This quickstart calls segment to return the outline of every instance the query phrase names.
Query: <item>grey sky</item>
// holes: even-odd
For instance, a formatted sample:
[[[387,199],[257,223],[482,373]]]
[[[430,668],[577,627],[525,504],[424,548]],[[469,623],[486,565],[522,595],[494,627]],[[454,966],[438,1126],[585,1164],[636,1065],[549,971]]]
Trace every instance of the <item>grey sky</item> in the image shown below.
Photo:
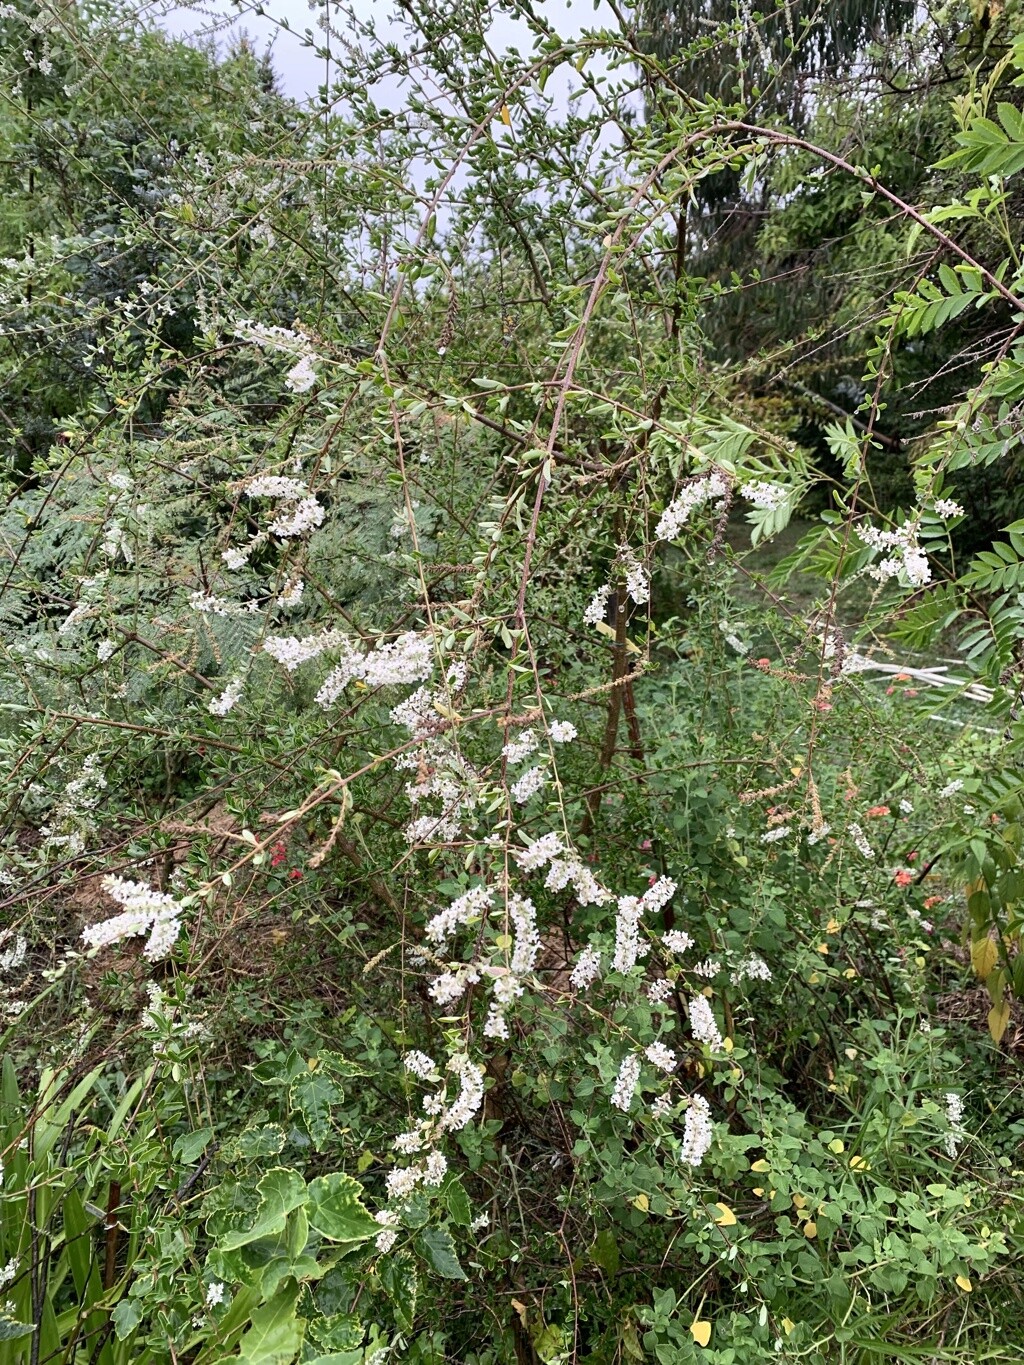
[[[226,0],[200,0],[190,5],[172,5],[158,21],[170,32],[181,37],[211,31],[222,46],[244,29],[260,51],[271,43],[274,64],[285,92],[297,99],[316,98],[317,89],[325,80],[325,61],[301,43],[301,34],[307,27],[322,37],[316,26],[317,10],[311,10],[306,0],[266,0],[262,7],[274,18],[287,20],[292,31],[287,33],[267,17],[249,13],[240,18],[235,7]],[[614,22],[603,0],[595,7],[591,0],[543,0],[537,7],[545,13],[554,27],[568,38],[587,28]],[[499,49],[514,44],[525,50],[530,42],[527,30],[502,14],[491,29],[491,39]],[[359,12],[378,20],[378,31],[385,34],[393,7],[389,0],[358,0]]]

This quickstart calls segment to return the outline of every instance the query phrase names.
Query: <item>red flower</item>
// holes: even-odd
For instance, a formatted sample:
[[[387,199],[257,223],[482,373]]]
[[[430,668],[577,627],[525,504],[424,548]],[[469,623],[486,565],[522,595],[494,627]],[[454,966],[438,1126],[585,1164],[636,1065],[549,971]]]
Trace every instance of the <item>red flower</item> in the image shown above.
[[[874,806],[866,810],[865,817],[872,818],[890,815],[890,807],[883,804]]]
[[[909,870],[901,869],[896,872],[894,876],[894,880],[898,886],[905,887],[911,884],[913,880],[913,875]]]
[[[915,850],[907,854],[907,862],[914,862],[919,856],[919,852]]]
[[[291,880],[301,879],[303,874],[301,869],[297,867],[293,867],[289,871],[288,875]]]
[[[287,854],[286,847],[284,843],[279,842],[273,846],[271,853],[271,866],[275,867],[285,860]]]

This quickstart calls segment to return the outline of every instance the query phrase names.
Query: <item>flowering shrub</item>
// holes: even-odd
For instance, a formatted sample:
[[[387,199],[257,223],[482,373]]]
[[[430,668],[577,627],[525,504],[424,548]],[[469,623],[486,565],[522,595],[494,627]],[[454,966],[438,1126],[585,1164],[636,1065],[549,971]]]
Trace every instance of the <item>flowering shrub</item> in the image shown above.
[[[117,252],[147,252],[147,271],[104,305],[87,357],[96,390],[61,413],[60,434],[11,493],[3,525],[11,550],[1,766],[12,798],[0,865],[7,915],[0,958],[9,1039],[0,1155],[10,1170],[0,1249],[11,1360],[330,1362],[437,1361],[832,1361],[882,1353],[994,1359],[1019,1236],[1018,1127],[991,1123],[988,1093],[1013,1093],[1004,1044],[1020,982],[1019,784],[1013,774],[1020,611],[1001,577],[1019,553],[957,569],[945,524],[963,514],[946,487],[1009,380],[1007,351],[917,460],[915,506],[886,515],[860,489],[874,420],[833,431],[848,485],[768,584],[748,552],[780,535],[822,472],[755,391],[702,353],[701,317],[717,290],[686,271],[685,233],[695,184],[728,166],[753,176],[798,140],[683,93],[630,29],[563,40],[523,5],[531,52],[489,53],[484,12],[412,5],[406,44],[374,46],[354,15],[342,33],[334,112],[305,117],[248,77],[249,145],[162,144],[146,184],[109,228]],[[45,44],[63,84],[31,88],[54,115],[94,68],[88,37],[133,46],[111,17],[82,15]],[[101,250],[65,225],[29,263],[17,315],[32,321]],[[932,661],[885,690],[873,670],[965,623],[964,687]],[[990,271],[956,246],[958,280],[978,305],[1019,305],[1009,262]],[[3,18],[25,26],[30,82],[43,79],[41,8]],[[392,68],[410,83],[399,114],[375,104],[375,77]],[[626,139],[630,71],[644,73],[653,105]],[[984,983],[985,1036],[951,997],[974,977]],[[810,148],[863,193],[887,193],[868,172]],[[886,336],[897,345],[914,300],[894,297]],[[912,212],[915,226],[950,251],[940,216]],[[574,83],[568,114],[544,90],[553,75]],[[815,585],[811,604],[786,582],[799,570]],[[165,335],[169,315],[188,317],[187,338]]]

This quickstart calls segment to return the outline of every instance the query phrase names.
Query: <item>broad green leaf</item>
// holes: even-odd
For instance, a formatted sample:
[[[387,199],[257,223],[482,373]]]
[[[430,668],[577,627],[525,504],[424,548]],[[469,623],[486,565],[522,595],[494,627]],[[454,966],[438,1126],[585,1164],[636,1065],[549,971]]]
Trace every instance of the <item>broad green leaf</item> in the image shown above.
[[[272,1236],[283,1231],[288,1213],[305,1203],[307,1196],[306,1184],[300,1173],[290,1168],[275,1168],[264,1175],[256,1187],[261,1200],[254,1220],[248,1228],[240,1229],[225,1234],[220,1243],[221,1250],[229,1250],[242,1246],[259,1238]]]
[[[395,1252],[383,1258],[379,1264],[379,1275],[382,1286],[394,1309],[396,1324],[404,1331],[411,1331],[414,1324],[418,1285],[418,1274],[414,1260],[404,1253]]]
[[[380,1226],[361,1202],[363,1187],[357,1180],[341,1172],[314,1179],[310,1184],[308,1214],[311,1226],[333,1242],[354,1243],[366,1240],[380,1232]]]
[[[175,1140],[172,1150],[175,1157],[184,1164],[190,1164],[201,1156],[213,1136],[213,1127],[205,1127],[182,1135]]]
[[[239,1352],[239,1359],[253,1365],[291,1365],[302,1345],[304,1323],[295,1317],[295,1308],[300,1286],[293,1280],[268,1303],[252,1312],[250,1328],[241,1337]]]
[[[463,1280],[467,1278],[457,1258],[454,1241],[446,1228],[425,1228],[417,1237],[417,1245],[432,1268],[445,1278]]]
[[[472,1223],[472,1210],[469,1198],[457,1175],[450,1174],[441,1190],[443,1200],[453,1222],[458,1226],[467,1227]]]
[[[332,1104],[337,1103],[342,1096],[331,1077],[318,1070],[310,1070],[296,1078],[292,1083],[289,1093],[291,1104],[301,1115],[315,1149],[320,1152],[331,1131],[330,1113]]]

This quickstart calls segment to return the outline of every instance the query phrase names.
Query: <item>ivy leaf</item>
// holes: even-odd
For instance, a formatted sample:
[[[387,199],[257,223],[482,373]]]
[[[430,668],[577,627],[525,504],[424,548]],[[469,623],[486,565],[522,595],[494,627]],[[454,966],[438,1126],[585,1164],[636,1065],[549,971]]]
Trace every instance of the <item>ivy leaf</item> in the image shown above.
[[[427,1228],[419,1236],[417,1240],[422,1253],[433,1269],[445,1278],[463,1280],[468,1279],[457,1258],[454,1241],[446,1228]]]
[[[418,1286],[418,1273],[412,1258],[402,1253],[395,1253],[384,1259],[380,1268],[381,1284],[393,1307],[397,1326],[404,1331],[411,1331],[414,1324]]]
[[[367,1240],[380,1232],[380,1226],[361,1202],[363,1187],[357,1180],[341,1172],[313,1179],[308,1188],[309,1200],[308,1216],[311,1226],[332,1241],[352,1244]]]
[[[227,1251],[246,1245],[260,1238],[273,1236],[283,1231],[289,1213],[306,1202],[307,1192],[305,1181],[299,1172],[289,1168],[276,1168],[263,1175],[256,1188],[261,1200],[255,1218],[249,1228],[240,1229],[227,1233],[220,1242],[220,1250]]]
[[[472,1221],[472,1212],[469,1198],[457,1175],[452,1174],[448,1178],[442,1190],[442,1198],[452,1220],[457,1226],[468,1227]]]
[[[330,1111],[332,1104],[339,1102],[341,1095],[333,1080],[329,1076],[318,1070],[310,1070],[295,1079],[290,1088],[289,1095],[291,1104],[301,1115],[316,1151],[321,1151],[331,1131]]]
[[[291,1365],[302,1344],[304,1323],[295,1317],[295,1308],[300,1286],[294,1280],[264,1306],[253,1311],[250,1328],[241,1337],[238,1359],[252,1365]]]

